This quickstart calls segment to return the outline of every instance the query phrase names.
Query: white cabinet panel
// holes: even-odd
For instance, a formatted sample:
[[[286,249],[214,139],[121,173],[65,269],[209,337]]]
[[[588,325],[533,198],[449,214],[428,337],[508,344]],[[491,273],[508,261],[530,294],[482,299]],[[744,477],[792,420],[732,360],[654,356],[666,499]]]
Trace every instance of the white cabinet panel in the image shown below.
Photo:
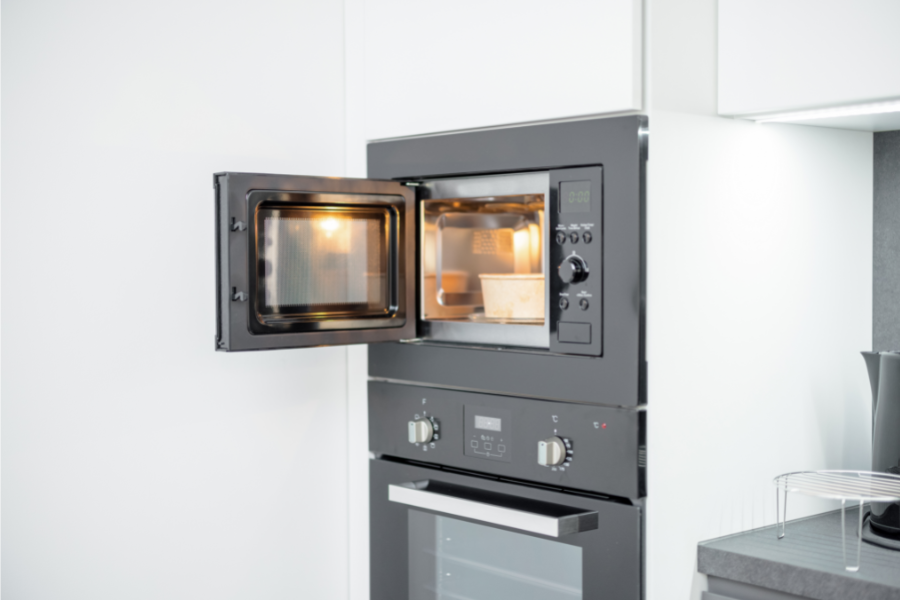
[[[636,109],[641,109],[641,0],[561,0],[551,3],[529,1],[491,0],[440,2],[413,0],[370,0],[366,2],[365,65],[366,138],[376,139]]]
[[[719,114],[735,116],[861,103],[900,97],[900,2],[892,0],[719,0],[719,51],[718,82]]]

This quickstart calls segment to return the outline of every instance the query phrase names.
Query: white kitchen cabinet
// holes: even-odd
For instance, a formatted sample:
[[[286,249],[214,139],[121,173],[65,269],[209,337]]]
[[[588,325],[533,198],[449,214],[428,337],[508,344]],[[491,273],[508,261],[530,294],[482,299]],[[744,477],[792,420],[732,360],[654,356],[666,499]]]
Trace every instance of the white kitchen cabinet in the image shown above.
[[[870,103],[900,98],[900,2],[892,0],[718,0],[718,111],[720,115],[741,117]],[[833,123],[813,121],[807,123],[852,128],[879,130],[900,128],[900,112],[891,115],[855,117],[856,126],[844,118]]]
[[[638,0],[560,0],[554,3],[502,0],[462,0],[455,2],[423,2],[415,0],[367,0],[365,7],[365,82],[366,138],[370,140],[542,120],[638,110],[642,109],[642,2]]]

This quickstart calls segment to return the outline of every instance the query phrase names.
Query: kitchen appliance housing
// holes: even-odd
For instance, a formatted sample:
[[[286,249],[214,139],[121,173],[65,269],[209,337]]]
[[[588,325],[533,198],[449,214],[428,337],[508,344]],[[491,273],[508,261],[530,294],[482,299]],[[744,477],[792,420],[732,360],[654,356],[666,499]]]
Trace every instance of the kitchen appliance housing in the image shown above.
[[[372,600],[455,598],[541,599],[596,598],[640,599],[642,592],[642,505],[627,499],[638,496],[643,472],[636,452],[639,415],[629,410],[490,395],[373,381],[369,385],[370,491],[371,595]],[[537,459],[538,443],[556,437],[565,440],[565,457],[558,466],[539,465]],[[407,423],[426,419],[437,426],[435,439],[414,444],[405,436]],[[614,494],[596,494],[598,486]]]
[[[632,116],[508,128],[369,143],[367,180],[225,173],[215,174],[217,250],[217,350],[232,351],[377,342],[369,353],[371,598],[376,599],[455,597],[540,598],[643,597],[644,500],[646,496],[645,215],[646,116]],[[481,275],[544,280],[543,318],[496,318],[485,315]]]
[[[215,174],[218,324],[215,347],[220,350],[251,350],[388,341],[443,342],[536,350],[546,355],[603,356],[616,363],[620,351],[630,354],[638,342],[633,332],[624,330],[638,315],[642,252],[639,229],[645,150],[643,117],[590,121],[578,129],[594,138],[594,154],[569,161],[541,138],[540,126],[480,133],[525,136],[524,147],[506,149],[506,160],[471,160],[472,165],[449,166],[441,155],[454,150],[425,151],[435,162],[417,174],[411,169],[403,148],[385,142],[370,146],[373,180],[230,173]],[[543,274],[545,282],[544,318],[525,322],[483,318],[479,274]],[[506,143],[491,136],[485,137],[486,146]]]

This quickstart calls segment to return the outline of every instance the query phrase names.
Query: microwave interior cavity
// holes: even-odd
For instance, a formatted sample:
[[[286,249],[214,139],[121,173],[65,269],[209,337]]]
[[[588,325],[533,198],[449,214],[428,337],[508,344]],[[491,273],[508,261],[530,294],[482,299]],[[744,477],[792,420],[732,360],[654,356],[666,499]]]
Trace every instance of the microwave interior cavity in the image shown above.
[[[452,342],[547,348],[549,344],[549,317],[547,284],[547,222],[550,180],[547,172],[425,181],[420,188],[420,316],[424,337]]]

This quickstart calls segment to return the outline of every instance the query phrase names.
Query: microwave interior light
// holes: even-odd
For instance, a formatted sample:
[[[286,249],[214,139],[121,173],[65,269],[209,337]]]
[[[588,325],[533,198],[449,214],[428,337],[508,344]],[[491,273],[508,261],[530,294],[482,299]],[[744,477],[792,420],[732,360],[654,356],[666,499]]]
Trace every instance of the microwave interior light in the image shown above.
[[[320,224],[321,228],[330,233],[338,229],[339,225],[337,219],[331,217],[323,219]]]
[[[900,100],[885,101],[801,111],[786,112],[747,117],[759,123],[772,122],[791,122],[839,117],[900,112]]]

